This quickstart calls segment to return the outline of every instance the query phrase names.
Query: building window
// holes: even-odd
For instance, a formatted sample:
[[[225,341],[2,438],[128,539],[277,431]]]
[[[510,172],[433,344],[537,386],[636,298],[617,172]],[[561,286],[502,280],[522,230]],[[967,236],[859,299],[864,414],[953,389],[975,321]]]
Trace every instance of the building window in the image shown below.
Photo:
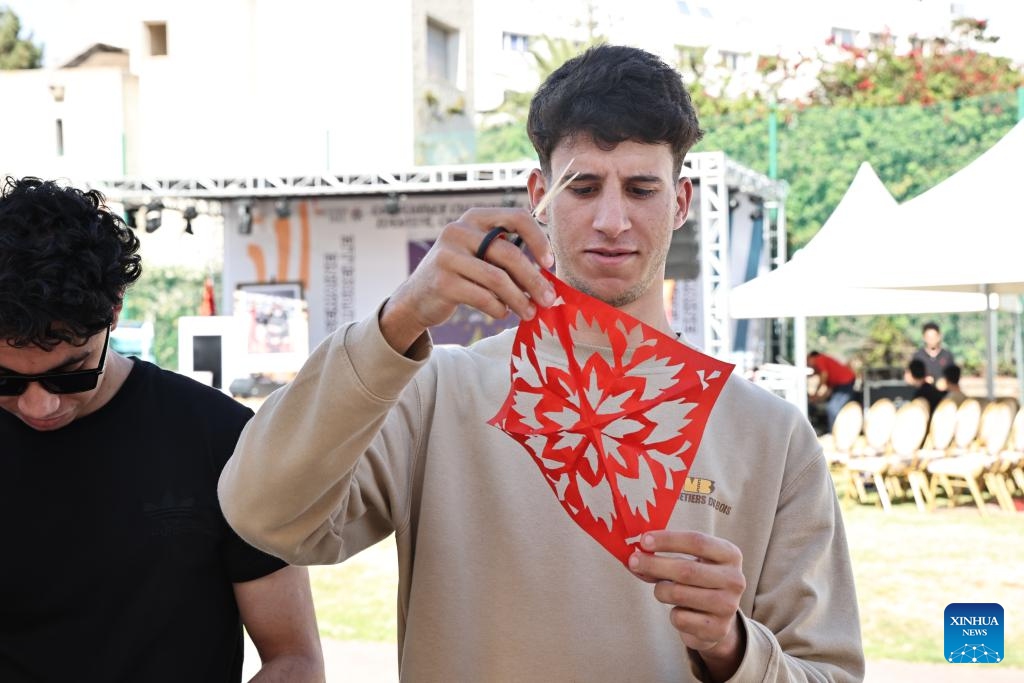
[[[856,36],[856,31],[849,29],[833,27],[831,31],[831,35],[833,39],[834,44],[846,47],[853,47]]]
[[[695,72],[697,72],[703,62],[703,58],[706,48],[689,46],[677,45],[677,59],[680,67]]]
[[[735,72],[740,67],[742,60],[742,55],[739,53],[727,51],[720,51],[721,64],[728,69]]]
[[[167,28],[165,22],[147,22],[145,25],[147,33],[148,43],[148,54],[151,56],[165,56],[168,54],[167,45]]]
[[[529,36],[515,33],[503,32],[503,50],[508,51],[519,52],[524,53],[528,51],[529,47]]]
[[[428,77],[432,80],[454,84],[456,77],[456,68],[458,53],[458,37],[456,32],[428,18],[427,33],[427,67]]]
[[[683,0],[676,0],[677,9],[681,14],[692,17],[693,13],[690,2]],[[713,17],[711,10],[706,6],[697,4],[697,12],[701,17],[709,19]]]
[[[56,133],[56,150],[57,156],[64,157],[64,141],[63,122],[61,118],[57,118],[55,127]]]
[[[873,49],[889,49],[894,47],[894,41],[892,35],[889,33],[870,33],[869,36],[870,44]]]

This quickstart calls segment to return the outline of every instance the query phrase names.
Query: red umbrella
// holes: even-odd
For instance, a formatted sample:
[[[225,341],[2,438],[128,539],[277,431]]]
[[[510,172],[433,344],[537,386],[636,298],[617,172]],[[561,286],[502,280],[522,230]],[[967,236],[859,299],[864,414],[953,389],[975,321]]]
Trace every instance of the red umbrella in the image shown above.
[[[734,366],[703,354],[608,305],[569,287],[549,273],[544,273],[556,288],[556,304],[539,310],[533,320],[520,322],[511,357],[511,390],[501,410],[488,422],[506,432],[527,450],[561,504],[574,521],[625,565],[644,531],[664,529],[675,506],[698,449],[709,414]]]

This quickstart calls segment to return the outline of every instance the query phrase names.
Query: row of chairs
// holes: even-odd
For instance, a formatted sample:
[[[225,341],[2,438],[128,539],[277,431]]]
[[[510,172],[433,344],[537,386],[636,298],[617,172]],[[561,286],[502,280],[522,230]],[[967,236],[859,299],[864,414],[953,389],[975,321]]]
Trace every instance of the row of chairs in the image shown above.
[[[883,509],[889,512],[893,500],[912,496],[919,510],[934,510],[941,493],[954,506],[963,492],[968,492],[982,515],[986,514],[987,499],[994,499],[1005,511],[1016,511],[1015,493],[1024,494],[1024,410],[1014,399],[998,399],[991,402],[969,397],[958,402],[948,398],[940,402],[930,416],[927,400],[920,398],[897,406],[891,399],[878,399],[865,411],[858,403],[852,402],[845,405],[838,414],[831,433],[822,437],[823,450],[831,465],[842,473],[848,495],[864,503],[869,503],[868,486],[873,485]]]

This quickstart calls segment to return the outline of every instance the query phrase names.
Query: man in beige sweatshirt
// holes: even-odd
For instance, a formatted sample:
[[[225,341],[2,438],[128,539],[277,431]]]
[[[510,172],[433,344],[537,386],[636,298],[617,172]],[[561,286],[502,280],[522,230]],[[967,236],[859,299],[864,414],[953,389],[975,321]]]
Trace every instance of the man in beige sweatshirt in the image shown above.
[[[462,303],[498,318],[510,311],[527,320],[554,301],[551,285],[511,239],[487,240],[499,225],[520,238],[542,267],[556,266],[560,280],[667,334],[674,334],[664,313],[662,281],[672,232],[684,223],[692,196],[691,181],[680,176],[683,157],[702,132],[678,73],[652,55],[630,47],[600,46],[564,64],[541,87],[532,101],[528,129],[541,163],[527,183],[535,207],[560,179],[554,173],[568,166],[579,175],[534,218],[523,209],[474,208],[446,227],[418,269],[367,319],[345,326],[319,345],[295,380],[271,396],[247,427],[220,480],[221,505],[229,522],[248,542],[298,564],[337,563],[395,532],[399,558],[399,661],[402,681],[855,681],[864,671],[856,597],[843,525],[825,460],[808,423],[794,407],[738,377],[730,377],[710,415],[695,461],[665,530],[645,533],[627,568],[573,523],[530,457],[512,438],[488,424],[508,396],[513,330],[466,347],[432,346],[427,328],[445,322]],[[566,356],[549,338],[538,341],[537,354],[556,364]],[[653,368],[646,380],[664,383],[666,370]]]

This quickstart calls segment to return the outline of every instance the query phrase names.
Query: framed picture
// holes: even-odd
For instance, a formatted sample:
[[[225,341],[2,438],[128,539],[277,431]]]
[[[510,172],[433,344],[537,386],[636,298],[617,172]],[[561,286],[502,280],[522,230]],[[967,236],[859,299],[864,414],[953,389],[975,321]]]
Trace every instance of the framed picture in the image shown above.
[[[308,307],[306,301],[297,297],[299,284],[279,283],[258,291],[247,287],[239,287],[235,289],[233,315],[241,330],[245,362],[250,373],[296,372],[301,366],[309,353],[308,328]]]
[[[297,299],[303,299],[303,289],[301,281],[280,281],[282,282],[240,283],[235,288],[244,292],[284,298]]]

